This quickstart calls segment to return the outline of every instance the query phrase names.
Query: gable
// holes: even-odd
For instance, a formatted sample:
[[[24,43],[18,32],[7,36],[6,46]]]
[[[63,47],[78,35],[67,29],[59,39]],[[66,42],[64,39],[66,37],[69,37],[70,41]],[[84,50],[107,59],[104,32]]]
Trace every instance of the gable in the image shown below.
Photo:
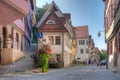
[[[42,26],[41,25],[43,22],[48,16],[51,12],[55,12],[58,17],[64,17],[64,16],[61,11],[54,2],[55,1],[53,1],[48,8],[42,17],[39,21],[36,27]]]
[[[66,28],[65,28],[63,23],[61,21],[59,17],[58,18],[55,12],[51,12],[47,18],[45,19],[41,25],[41,26],[38,27],[38,30],[41,31],[66,31]],[[48,24],[49,21],[51,21],[51,24]],[[53,25],[52,23],[53,21]]]

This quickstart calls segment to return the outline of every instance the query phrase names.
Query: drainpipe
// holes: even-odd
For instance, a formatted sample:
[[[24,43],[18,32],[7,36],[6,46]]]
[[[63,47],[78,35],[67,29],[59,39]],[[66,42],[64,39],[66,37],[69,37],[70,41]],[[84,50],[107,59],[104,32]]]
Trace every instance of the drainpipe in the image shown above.
[[[63,66],[64,68],[64,35],[62,31],[62,56]]]
[[[106,69],[108,69],[108,65],[109,55],[109,45],[107,43],[107,60],[106,65]],[[105,40],[105,42],[106,42],[106,41]]]

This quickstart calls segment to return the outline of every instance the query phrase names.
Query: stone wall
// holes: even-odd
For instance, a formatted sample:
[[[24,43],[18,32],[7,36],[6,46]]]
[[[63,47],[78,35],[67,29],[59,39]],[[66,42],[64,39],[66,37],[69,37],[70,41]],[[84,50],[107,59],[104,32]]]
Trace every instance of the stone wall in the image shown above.
[[[2,57],[2,59],[1,64],[5,64],[12,63],[23,57],[24,57],[24,53],[19,50],[18,50],[11,48],[4,48],[1,55]]]

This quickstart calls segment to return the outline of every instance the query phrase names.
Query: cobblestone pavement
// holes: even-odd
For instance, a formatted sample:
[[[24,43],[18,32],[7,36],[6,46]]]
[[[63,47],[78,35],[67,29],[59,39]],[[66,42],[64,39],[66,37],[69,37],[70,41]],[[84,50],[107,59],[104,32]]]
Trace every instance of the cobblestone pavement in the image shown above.
[[[21,75],[5,76],[0,76],[1,77],[0,80],[120,80],[120,74],[111,72],[111,71],[105,69],[105,67],[93,66],[75,66],[77,67],[72,67],[60,69],[57,69],[49,70],[49,72],[45,73],[32,74],[26,75]]]
[[[37,46],[36,45],[32,45],[32,46],[28,48],[29,49],[25,51],[25,58],[22,59],[14,63],[5,65],[0,65],[0,75],[5,74],[19,72],[23,72],[28,70],[29,68],[29,70],[32,69],[33,62],[30,56],[31,55],[35,53]]]

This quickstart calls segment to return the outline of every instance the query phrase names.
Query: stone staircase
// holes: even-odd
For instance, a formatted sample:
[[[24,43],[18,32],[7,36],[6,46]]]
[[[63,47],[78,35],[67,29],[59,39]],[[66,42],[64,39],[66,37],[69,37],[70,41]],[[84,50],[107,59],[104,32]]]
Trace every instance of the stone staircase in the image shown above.
[[[25,57],[20,59],[20,60],[17,61],[17,62],[6,65],[0,65],[0,74],[12,73],[17,72],[23,72],[29,70],[33,68],[33,62],[31,56],[33,54],[37,51],[37,45],[31,45],[25,52],[24,50],[25,56]]]

